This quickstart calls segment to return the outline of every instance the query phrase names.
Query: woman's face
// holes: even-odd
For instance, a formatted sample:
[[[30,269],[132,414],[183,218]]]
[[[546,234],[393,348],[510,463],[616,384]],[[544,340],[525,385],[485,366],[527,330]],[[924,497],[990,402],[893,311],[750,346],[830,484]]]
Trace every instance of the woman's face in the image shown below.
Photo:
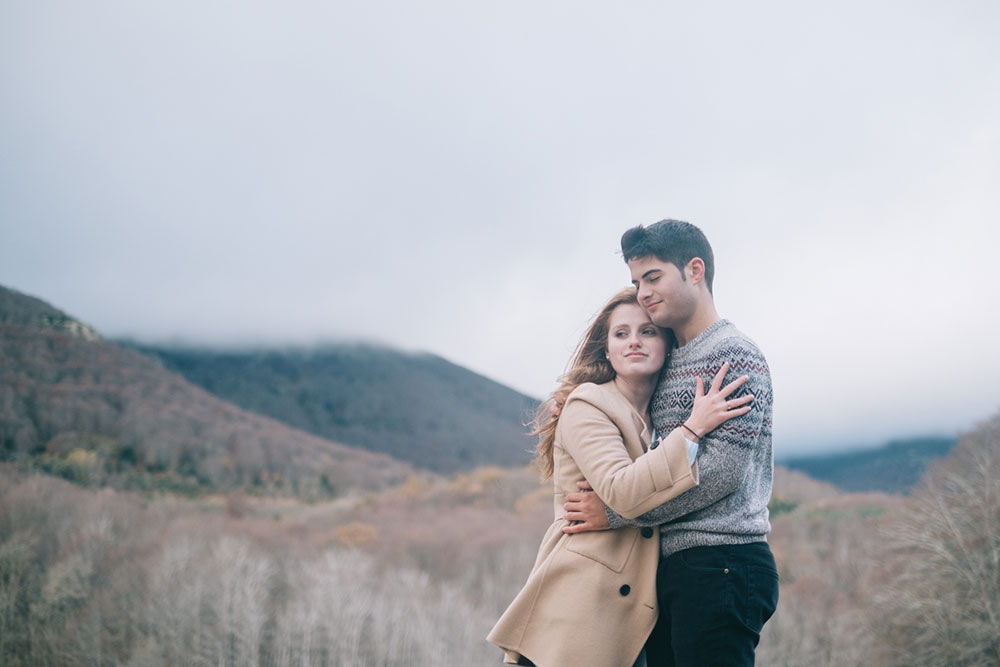
[[[667,348],[667,340],[663,331],[652,322],[644,311],[636,304],[622,304],[615,308],[609,319],[609,329],[606,353],[613,368],[618,376],[641,379],[658,373],[664,364]]]

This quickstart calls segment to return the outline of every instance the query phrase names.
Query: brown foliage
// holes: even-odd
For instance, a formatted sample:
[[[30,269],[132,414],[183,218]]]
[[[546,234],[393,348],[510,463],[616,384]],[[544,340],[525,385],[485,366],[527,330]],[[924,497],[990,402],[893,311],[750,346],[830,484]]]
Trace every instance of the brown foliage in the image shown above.
[[[459,577],[437,580],[418,570],[377,565],[371,556],[357,549],[314,548],[311,536],[328,528],[315,518],[341,515],[343,502],[312,506],[287,501],[248,498],[244,516],[237,520],[226,513],[224,499],[195,501],[164,497],[148,504],[133,494],[86,490],[49,477],[27,475],[0,465],[0,633],[0,665],[134,664],[139,665],[241,665],[442,664],[485,664],[493,653],[481,638],[491,625],[495,611],[483,604],[481,586],[469,587]],[[291,520],[273,518],[277,507]],[[360,524],[343,523],[352,531]]]
[[[158,497],[151,501],[129,493],[93,490],[0,467],[0,664],[76,665],[94,661],[141,665],[466,664],[498,664],[499,654],[482,639],[523,583],[552,514],[550,485],[540,484],[534,469],[481,468],[447,480],[415,473],[388,491],[318,503],[253,496]],[[788,510],[773,518],[772,546],[782,580],[780,607],[763,632],[757,664],[788,667],[856,665],[995,665],[1000,515],[998,419],[968,436],[911,497],[842,493],[797,474],[776,470],[775,495],[786,499]]]

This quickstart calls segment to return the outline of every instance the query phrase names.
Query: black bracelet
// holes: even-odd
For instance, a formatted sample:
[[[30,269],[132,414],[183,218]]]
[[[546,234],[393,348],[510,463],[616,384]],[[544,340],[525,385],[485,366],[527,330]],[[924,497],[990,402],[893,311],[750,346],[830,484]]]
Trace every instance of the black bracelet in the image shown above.
[[[700,440],[702,436],[698,434],[685,423],[682,423],[682,427],[686,429],[693,435]]]

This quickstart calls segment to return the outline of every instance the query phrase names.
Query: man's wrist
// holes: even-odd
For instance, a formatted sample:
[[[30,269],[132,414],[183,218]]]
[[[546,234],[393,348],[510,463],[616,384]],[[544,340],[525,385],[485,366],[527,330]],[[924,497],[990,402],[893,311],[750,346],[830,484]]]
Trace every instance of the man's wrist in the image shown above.
[[[626,519],[615,512],[609,507],[605,506],[605,513],[607,517],[610,528],[615,529],[624,527],[628,524]]]

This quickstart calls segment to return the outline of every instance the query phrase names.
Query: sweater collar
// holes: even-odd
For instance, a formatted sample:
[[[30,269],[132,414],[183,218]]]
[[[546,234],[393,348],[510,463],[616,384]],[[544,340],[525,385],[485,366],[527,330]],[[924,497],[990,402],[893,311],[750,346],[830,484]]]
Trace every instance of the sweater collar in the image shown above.
[[[672,354],[677,355],[684,355],[690,353],[687,351],[696,349],[708,339],[712,337],[715,333],[724,328],[731,325],[730,321],[726,319],[720,319],[712,324],[685,345],[675,349]]]

